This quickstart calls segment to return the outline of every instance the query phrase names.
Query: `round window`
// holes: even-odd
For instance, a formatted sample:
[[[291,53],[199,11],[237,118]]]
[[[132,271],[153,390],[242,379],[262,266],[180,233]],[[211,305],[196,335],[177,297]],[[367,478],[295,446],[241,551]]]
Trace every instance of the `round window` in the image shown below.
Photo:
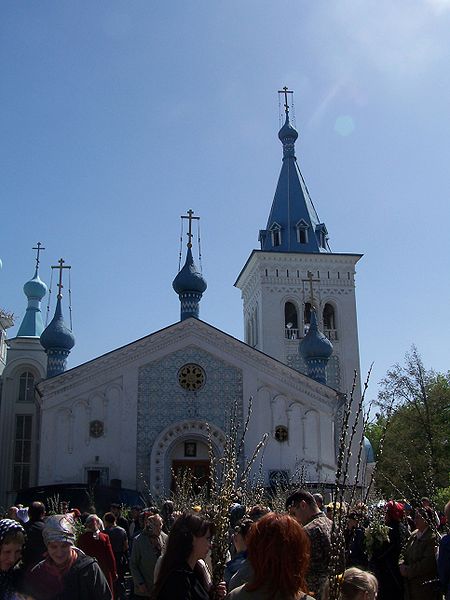
[[[179,370],[178,375],[178,381],[181,387],[189,391],[196,391],[202,388],[205,382],[205,373],[203,369],[199,365],[193,364],[186,364]]]

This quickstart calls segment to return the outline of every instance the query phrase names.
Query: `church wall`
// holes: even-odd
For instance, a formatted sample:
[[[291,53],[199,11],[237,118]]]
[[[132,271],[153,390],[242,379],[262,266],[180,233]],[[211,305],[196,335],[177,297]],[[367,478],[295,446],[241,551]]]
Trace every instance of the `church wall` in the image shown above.
[[[167,471],[153,479],[151,471],[151,454],[154,443],[163,430],[170,426],[187,420],[208,422],[227,432],[228,426],[227,416],[231,411],[232,404],[236,399],[239,420],[242,421],[243,402],[242,373],[240,369],[201,349],[193,346],[188,346],[158,360],[153,361],[143,366],[139,370],[137,413],[137,440],[136,471],[138,475],[138,486],[142,488],[143,480],[148,484],[152,483],[152,492],[163,493],[170,485]],[[182,366],[190,363],[200,366],[205,371],[205,383],[198,391],[184,390],[179,384],[178,373]],[[181,442],[184,436],[189,438],[189,430],[182,430],[178,434],[175,427],[173,434]],[[203,438],[207,439],[206,429]]]

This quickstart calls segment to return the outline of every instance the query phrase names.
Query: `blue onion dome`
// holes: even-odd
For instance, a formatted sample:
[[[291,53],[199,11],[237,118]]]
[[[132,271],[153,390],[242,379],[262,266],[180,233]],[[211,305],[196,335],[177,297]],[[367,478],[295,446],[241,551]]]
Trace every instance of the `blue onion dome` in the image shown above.
[[[314,359],[312,358],[321,359],[328,359],[331,355],[333,351],[333,345],[323,333],[318,329],[316,312],[314,308],[311,311],[311,315],[310,326],[307,334],[299,344],[299,352],[304,359]]]
[[[32,299],[30,298],[41,300],[46,295],[47,291],[47,287],[45,283],[41,280],[36,269],[35,273],[32,279],[26,282],[23,287],[23,290],[28,299]]]
[[[290,124],[289,117],[288,113],[286,116],[286,120],[284,124],[280,130],[278,136],[281,142],[284,142],[285,140],[289,140],[293,142],[298,139],[298,133],[294,127]]]
[[[173,288],[177,294],[181,294],[185,292],[195,292],[202,293],[206,290],[207,286],[206,280],[205,280],[195,264],[192,255],[191,248],[188,248],[185,263],[183,267],[176,276],[172,284]]]
[[[46,351],[52,349],[71,350],[75,344],[75,338],[69,328],[65,325],[62,313],[61,304],[61,298],[58,297],[55,314],[52,320],[42,333],[40,339],[41,344]]]

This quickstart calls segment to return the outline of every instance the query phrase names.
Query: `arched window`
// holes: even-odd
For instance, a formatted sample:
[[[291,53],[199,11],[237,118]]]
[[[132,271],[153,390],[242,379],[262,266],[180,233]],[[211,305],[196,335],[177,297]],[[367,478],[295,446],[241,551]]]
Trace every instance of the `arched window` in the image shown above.
[[[327,337],[331,340],[337,340],[336,324],[335,311],[334,307],[330,303],[326,303],[323,312],[323,320],[324,332]]]
[[[298,319],[298,315],[296,306],[291,302],[286,302],[284,310],[285,316],[285,337],[288,339],[299,339]]]
[[[276,247],[281,245],[281,227],[278,223],[274,222],[270,228],[271,235],[272,241],[272,247]]]
[[[34,402],[34,376],[31,372],[27,371],[20,375],[19,383],[19,387],[18,402]]]
[[[304,324],[304,331],[305,335],[308,331],[311,320],[311,304],[310,302],[306,302],[304,306],[304,316],[303,320]]]

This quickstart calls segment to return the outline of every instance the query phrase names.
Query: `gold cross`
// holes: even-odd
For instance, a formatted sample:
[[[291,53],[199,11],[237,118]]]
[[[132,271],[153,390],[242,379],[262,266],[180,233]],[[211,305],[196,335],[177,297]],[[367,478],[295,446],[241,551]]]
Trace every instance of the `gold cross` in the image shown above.
[[[63,269],[71,269],[71,266],[65,265],[65,261],[61,258],[58,262],[58,265],[54,266],[51,266],[52,269],[59,269],[59,281],[57,285],[58,287],[58,298],[62,298],[62,293],[61,293],[63,286],[62,281],[62,277]]]
[[[194,220],[198,220],[201,218],[197,216],[192,216],[194,215],[194,211],[190,208],[187,212],[187,216],[182,215],[181,218],[184,219],[188,219],[189,222],[188,227],[188,234],[187,232],[188,242],[187,247],[192,249],[192,241],[191,241],[193,236],[192,231],[192,221]]]

